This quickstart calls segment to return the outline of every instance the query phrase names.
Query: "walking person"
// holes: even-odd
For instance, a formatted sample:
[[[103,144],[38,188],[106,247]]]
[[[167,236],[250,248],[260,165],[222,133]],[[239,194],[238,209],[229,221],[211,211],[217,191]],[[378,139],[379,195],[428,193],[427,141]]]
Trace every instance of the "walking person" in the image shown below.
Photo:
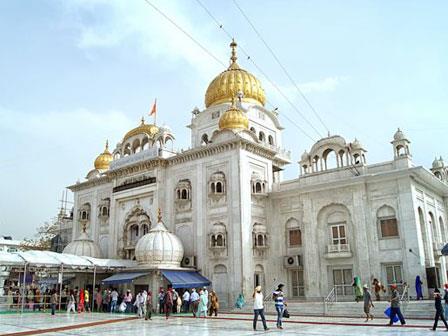
[[[423,282],[422,282],[420,277],[418,274],[416,277],[415,283],[416,295],[416,299],[419,300],[423,300],[423,293],[422,286]]]
[[[90,312],[91,311],[90,304],[90,294],[87,288],[86,290],[85,288],[84,293],[84,302],[85,310],[86,312]]]
[[[356,302],[359,302],[363,297],[363,289],[362,289],[360,277],[356,276],[353,281],[352,285],[354,289],[355,299]]]
[[[143,312],[144,310],[145,298],[143,295],[142,290],[141,292],[140,290],[135,299],[134,305],[137,309],[137,315],[138,317],[142,317],[144,316]]]
[[[263,294],[261,291],[261,286],[256,286],[253,295],[254,303],[253,308],[254,312],[253,325],[253,329],[255,332],[258,320],[258,316],[260,316],[262,321],[265,332],[266,331],[270,329],[267,326],[265,317],[264,312],[264,299]]]
[[[110,311],[111,313],[115,312],[117,308],[117,304],[119,295],[115,287],[111,293],[111,306]]]
[[[132,307],[132,305],[131,305],[133,297],[131,291],[128,289],[123,299],[124,303],[126,304],[126,308],[125,313],[129,313]]]
[[[363,287],[363,291],[364,311],[365,315],[366,313],[366,318],[365,322],[368,322],[369,318],[372,320],[373,320],[374,315],[370,313],[370,309],[371,307],[373,308],[374,307],[370,291],[369,292],[368,286],[366,283]]]
[[[97,291],[95,298],[96,308],[97,312],[101,312],[102,310],[102,304],[103,298],[102,293],[100,288],[98,288]]]
[[[85,293],[83,289],[81,288],[79,291],[78,311],[78,313],[84,312],[85,310]]]
[[[199,295],[196,291],[195,288],[192,288],[192,292],[190,296],[190,301],[192,309],[193,316],[196,317],[197,317],[198,308],[199,302]]]
[[[152,292],[150,291],[148,291],[145,304],[146,309],[145,320],[151,320],[153,306],[152,303]]]
[[[160,288],[159,295],[158,293],[159,309],[159,314],[163,314],[164,312],[164,299],[165,293],[163,288]]]
[[[75,306],[75,298],[73,290],[70,290],[69,298],[68,303],[67,309],[67,313],[71,313],[69,312],[73,311],[73,313],[76,313]]]
[[[437,287],[434,291],[434,296],[435,306],[436,312],[434,320],[434,324],[431,330],[434,331],[436,330],[438,324],[439,318],[441,319],[445,326],[447,331],[448,331],[448,325],[444,315],[444,310],[442,304],[442,298],[440,292],[440,291]]]
[[[444,294],[443,298],[444,302],[444,311],[445,319],[448,315],[448,284],[447,282],[444,286]]]
[[[51,315],[55,315],[56,306],[58,302],[58,296],[55,290],[53,290],[52,293],[50,302],[51,304]]]
[[[284,285],[283,284],[279,284],[277,289],[273,292],[272,297],[274,301],[277,314],[277,321],[276,325],[278,329],[283,329],[282,324],[283,313],[285,304],[284,300],[284,296],[283,289]]]
[[[218,312],[219,306],[219,300],[217,295],[215,291],[213,289],[210,294],[210,300],[209,316],[212,316],[214,312],[216,318]]]
[[[173,298],[173,289],[171,283],[169,286],[168,284],[167,290],[164,296],[163,303],[164,301],[164,306],[166,319],[168,319],[172,310],[173,304],[174,303]]]
[[[390,301],[391,305],[391,309],[390,320],[388,326],[392,326],[393,325],[393,321],[396,315],[399,318],[401,325],[405,325],[406,323],[400,309],[400,295],[397,289],[397,285],[396,284],[392,284],[391,286],[391,290],[392,292]]]
[[[190,294],[187,288],[182,295],[183,305],[183,311],[184,313],[188,313],[189,309],[190,298]]]
[[[177,303],[176,312],[179,313],[181,312],[182,303],[183,303],[182,299],[180,295],[178,295],[176,305]]]
[[[376,301],[380,301],[381,299],[380,294],[382,290],[383,294],[386,291],[384,287],[380,281],[378,279],[374,278],[372,284],[372,285],[374,292],[376,300]]]
[[[203,314],[205,319],[207,315],[208,298],[205,291],[202,288],[199,292],[199,296],[198,313],[198,317],[201,317]]]

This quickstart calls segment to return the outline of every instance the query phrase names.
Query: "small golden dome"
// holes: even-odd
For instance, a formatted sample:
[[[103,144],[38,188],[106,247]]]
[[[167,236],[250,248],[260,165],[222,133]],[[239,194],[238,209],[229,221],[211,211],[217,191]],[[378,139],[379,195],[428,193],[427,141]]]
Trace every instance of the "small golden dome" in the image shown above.
[[[249,121],[245,113],[236,107],[234,103],[234,97],[232,100],[232,105],[221,117],[219,121],[219,127],[222,131],[222,129],[248,129]]]
[[[141,124],[137,127],[133,129],[126,133],[123,139],[123,143],[130,138],[136,135],[141,134],[145,134],[152,138],[159,132],[159,128],[154,124],[145,124],[144,118],[141,119]]]
[[[108,145],[108,141],[106,141],[106,144],[104,152],[99,155],[95,160],[94,165],[95,169],[101,170],[105,170],[109,169],[110,162],[113,161],[113,157],[111,153],[109,151]]]
[[[242,100],[245,102],[254,103],[264,106],[266,100],[264,91],[259,80],[253,75],[245,70],[241,69],[236,62],[237,59],[236,52],[237,43],[233,40],[230,46],[232,50],[231,63],[228,69],[224,71],[212,80],[207,89],[205,96],[205,103],[206,107],[212,106],[226,102],[230,102],[235,95],[241,92],[243,96]]]

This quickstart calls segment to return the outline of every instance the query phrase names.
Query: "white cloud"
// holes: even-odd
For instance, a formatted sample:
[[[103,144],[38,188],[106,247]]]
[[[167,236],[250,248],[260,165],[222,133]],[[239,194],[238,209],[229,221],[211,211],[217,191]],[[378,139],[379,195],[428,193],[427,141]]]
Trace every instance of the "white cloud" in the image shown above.
[[[304,94],[318,92],[331,92],[335,90],[340,84],[349,79],[349,76],[333,76],[331,77],[327,77],[316,81],[306,82],[298,85],[300,89]]]
[[[163,17],[144,1],[97,0],[91,1],[79,0],[66,4],[66,16],[76,20],[75,27],[78,31],[79,35],[77,46],[88,54],[90,50],[97,48],[108,48],[119,47],[124,48],[135,45],[138,51],[157,59],[157,63],[170,66],[178,66],[180,61],[184,61],[194,68],[196,73],[206,78],[210,77],[210,73],[216,73],[222,69],[221,65],[214,60],[177,28]],[[175,1],[165,2],[151,0],[157,7],[214,54],[226,64],[225,59],[227,54],[225,49],[226,45],[216,44],[216,38],[212,37],[213,31],[207,29],[207,25],[192,22],[193,15],[188,15],[189,10],[184,3]],[[97,21],[89,20],[89,13],[97,13],[102,12],[101,19],[96,17]]]

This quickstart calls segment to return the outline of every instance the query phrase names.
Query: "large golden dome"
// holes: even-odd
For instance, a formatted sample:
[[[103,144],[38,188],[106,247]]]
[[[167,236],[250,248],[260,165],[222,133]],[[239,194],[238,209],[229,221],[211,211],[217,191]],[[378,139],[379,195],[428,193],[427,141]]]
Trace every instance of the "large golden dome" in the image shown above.
[[[264,91],[259,80],[253,75],[245,70],[241,69],[236,62],[237,59],[236,52],[237,43],[233,40],[230,46],[232,50],[231,63],[228,69],[224,71],[212,80],[207,89],[205,96],[205,104],[207,108],[219,104],[226,102],[230,102],[240,91],[243,95],[242,101],[246,102],[259,104],[264,106],[266,100]]]
[[[247,117],[244,112],[237,108],[234,103],[234,98],[232,101],[232,105],[221,117],[219,121],[219,127],[222,131],[222,129],[248,129],[249,121]]]
[[[110,162],[113,161],[113,157],[108,148],[108,141],[106,141],[106,144],[104,152],[102,153],[95,159],[94,164],[95,169],[101,170],[105,170],[109,169]]]
[[[136,135],[141,134],[146,134],[151,138],[152,138],[159,132],[159,128],[154,124],[145,124],[145,122],[143,118],[141,120],[141,124],[137,127],[133,129],[126,133],[123,139],[123,143],[130,138]]]

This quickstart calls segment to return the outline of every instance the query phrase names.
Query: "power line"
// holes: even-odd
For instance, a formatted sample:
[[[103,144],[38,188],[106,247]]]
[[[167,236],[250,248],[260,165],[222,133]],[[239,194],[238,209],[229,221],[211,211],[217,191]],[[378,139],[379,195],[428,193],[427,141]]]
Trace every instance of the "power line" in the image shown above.
[[[246,20],[268,50],[287,77],[296,89],[302,98],[313,112],[325,129],[329,132],[328,128],[322,119],[313,106],[296,83],[292,77],[287,70],[280,61],[276,54],[274,52],[272,48],[268,45],[266,41],[256,28],[249,18],[238,4],[236,0],[232,0],[234,4],[238,9],[242,15]]]
[[[152,3],[148,0],[143,0],[149,5],[167,20],[179,30],[183,33],[198,46],[206,53],[211,57],[214,59],[223,66],[226,67],[226,64],[224,63],[218,58],[214,55],[205,47],[198,41],[180,26],[172,19],[168,16]]]
[[[279,93],[289,104],[314,131],[320,136],[321,136],[320,132],[316,129],[312,123],[308,121],[308,120],[304,115],[298,108],[284,93],[274,81],[270,79],[270,78],[262,68],[256,63],[245,49],[239,44],[239,48],[243,53],[246,57],[254,66],[265,78]],[[200,0],[195,0],[206,12],[222,31],[226,34],[230,40],[234,37],[225,29],[223,24],[219,22],[216,18]],[[291,120],[292,119],[286,118],[289,120],[305,134],[309,138],[315,143],[315,139],[307,134],[303,129]]]
[[[148,0],[143,0],[150,6],[179,30],[184,34],[197,45],[205,52],[219,63],[224,67],[228,67],[212,53],[172,19],[161,10]],[[281,91],[267,76],[255,63],[245,51],[241,48],[240,48],[247,57],[257,68],[266,78],[288,101],[294,109],[296,108],[288,98]],[[314,138],[312,137],[296,123],[291,119],[285,115],[283,116],[303,133],[303,134],[309,138],[314,142]],[[207,12],[212,18],[213,16],[206,8],[203,4],[198,1],[198,2]],[[315,128],[309,123],[303,115],[302,116],[305,121],[310,124],[313,129],[319,134]],[[232,38],[228,32],[224,30],[228,37]],[[223,28],[222,24],[220,28],[224,29]],[[218,23],[216,19],[213,20]]]

